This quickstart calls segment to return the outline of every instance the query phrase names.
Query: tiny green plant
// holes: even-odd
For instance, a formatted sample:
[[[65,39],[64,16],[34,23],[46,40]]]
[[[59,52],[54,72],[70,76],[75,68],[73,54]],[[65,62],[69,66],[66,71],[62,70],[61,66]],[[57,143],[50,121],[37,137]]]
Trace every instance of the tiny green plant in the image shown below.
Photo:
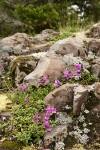
[[[43,101],[44,97],[55,87],[53,87],[49,85],[45,85],[47,86],[34,87],[20,86],[18,87],[13,95],[11,93],[10,99],[12,99],[14,106],[12,110],[12,119],[10,120],[6,123],[1,126],[3,132],[5,132],[6,139],[12,137],[25,145],[27,145],[34,141],[35,142],[42,138],[42,137],[48,128],[47,124],[46,119],[43,121],[36,121],[37,117],[36,115],[38,112],[42,120],[42,115],[44,112],[45,106]],[[50,113],[49,116],[50,118]]]

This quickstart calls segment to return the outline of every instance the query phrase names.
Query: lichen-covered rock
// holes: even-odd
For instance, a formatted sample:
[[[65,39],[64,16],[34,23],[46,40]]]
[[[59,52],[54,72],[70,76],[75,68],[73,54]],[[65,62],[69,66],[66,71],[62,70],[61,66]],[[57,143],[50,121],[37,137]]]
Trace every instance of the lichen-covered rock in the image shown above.
[[[87,42],[86,46],[87,44],[87,51],[93,52],[95,55],[100,57],[100,39],[91,39]]]
[[[58,79],[62,77],[63,73],[64,69],[65,71],[66,66],[61,56],[55,55],[49,56],[51,55],[44,57],[40,59],[36,68],[36,69],[24,78],[24,83],[30,84],[30,85],[39,83],[39,82],[42,76],[43,77],[48,75],[49,76],[49,80],[52,82],[54,82],[54,81],[57,77]]]
[[[89,119],[93,124],[96,123],[100,124],[100,104],[96,106],[90,111],[88,118],[89,118]],[[100,126],[100,125],[99,124],[99,126]]]
[[[79,56],[83,58],[85,57],[85,53],[86,49],[84,48],[83,41],[80,41],[80,38],[78,42],[78,39],[72,38],[68,38],[66,39],[57,41],[54,45],[51,46],[49,51],[52,53],[52,52],[56,52],[54,53],[63,55],[72,54],[74,55],[72,56]]]
[[[75,85],[68,84],[64,84],[66,85],[63,85],[51,92],[47,95],[44,99],[45,104],[55,107],[56,107],[57,111],[66,111],[66,107],[65,109],[66,105],[73,107],[72,106],[74,93],[73,90]]]
[[[94,89],[95,95],[99,100],[100,102],[100,82],[98,82],[97,84],[96,82]]]
[[[60,125],[53,127],[53,128],[51,132],[49,132],[45,133],[44,138],[44,144],[46,148],[49,148],[51,144],[52,145],[53,143],[56,144],[55,142],[61,141],[65,138],[66,138],[68,133],[67,132],[67,126],[65,125]]]
[[[73,54],[67,54],[69,55],[64,55],[63,59],[66,64],[66,65],[70,67],[71,66],[73,66],[73,64],[80,64],[78,63],[82,64],[83,69],[85,72],[85,70],[90,68],[90,64],[86,61],[84,60],[80,57],[74,57]]]
[[[87,37],[91,38],[95,38],[99,39],[100,37],[100,23],[98,23],[94,25],[86,32]]]
[[[52,29],[46,29],[44,30],[43,30],[41,34],[37,34],[33,39],[33,43],[36,44],[41,44],[47,41],[51,41],[49,40],[54,36],[59,36],[60,34],[60,33],[55,31]]]
[[[0,41],[0,58],[3,54],[8,53],[10,55],[25,55],[30,54],[34,52],[39,52],[48,51],[50,47],[53,44],[47,41],[50,41],[51,37],[56,36],[60,35],[59,34],[53,30],[49,29],[46,30],[42,31],[42,33],[37,35],[34,37],[29,35],[25,33],[17,33],[11,36],[4,38]]]
[[[97,75],[95,76],[100,77],[100,65],[99,64],[95,64],[93,65],[92,66],[91,71],[93,75]]]
[[[88,95],[88,90],[84,88],[84,87],[80,85],[81,86],[75,87],[74,92],[73,106],[73,115],[78,115],[84,110],[86,101],[87,101]]]

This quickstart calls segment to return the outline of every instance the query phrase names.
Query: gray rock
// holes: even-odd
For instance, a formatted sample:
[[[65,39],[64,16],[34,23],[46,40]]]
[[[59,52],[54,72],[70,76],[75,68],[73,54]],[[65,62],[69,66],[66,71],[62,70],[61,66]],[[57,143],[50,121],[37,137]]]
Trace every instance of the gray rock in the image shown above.
[[[87,50],[93,52],[95,55],[100,57],[100,39],[91,39],[87,42],[86,46],[87,44]]]
[[[65,70],[66,66],[61,56],[54,55],[52,56],[47,56],[40,59],[36,68],[36,69],[24,78],[24,83],[30,84],[30,85],[39,83],[39,82],[41,78],[41,77],[49,75],[47,76],[49,76],[49,80],[52,82],[54,82],[55,78],[59,78],[57,79],[61,78],[62,74],[63,76],[63,71]]]
[[[100,37],[100,23],[98,23],[94,25],[86,32],[87,37],[91,38],[95,38],[99,39]]]
[[[80,113],[84,110],[86,101],[87,101],[88,95],[88,90],[82,86],[81,85],[79,86],[74,88],[74,93],[73,106],[73,115],[80,115]]]
[[[85,50],[87,49],[84,48],[83,41],[79,39],[79,42],[78,39],[72,38],[68,38],[66,39],[57,41],[54,45],[50,47],[50,52],[54,52],[58,54],[65,55],[69,54],[73,54],[73,56],[80,56],[84,58],[85,56]]]
[[[67,126],[65,125],[60,125],[53,127],[54,128],[50,131],[52,132],[49,132],[45,133],[44,138],[44,144],[47,149],[48,146],[48,149],[50,145],[54,142],[62,141],[65,137],[66,138],[68,133],[67,132]]]
[[[71,107],[72,107],[74,93],[73,90],[75,85],[68,84],[64,84],[66,85],[63,85],[51,92],[47,95],[44,99],[45,104],[48,105],[55,107],[56,107],[57,111],[66,111],[66,107],[65,109],[66,105],[67,105]]]

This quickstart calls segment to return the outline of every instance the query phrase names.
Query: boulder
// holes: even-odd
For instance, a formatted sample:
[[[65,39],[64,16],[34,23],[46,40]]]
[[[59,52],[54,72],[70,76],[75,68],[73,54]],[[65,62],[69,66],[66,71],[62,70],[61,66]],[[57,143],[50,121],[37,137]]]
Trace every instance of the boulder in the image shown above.
[[[65,71],[66,66],[61,56],[56,56],[58,55],[49,56],[49,55],[40,59],[36,68],[36,69],[24,78],[24,83],[30,84],[30,85],[39,83],[40,79],[43,77],[48,75],[49,76],[49,80],[52,82],[54,82],[54,81],[57,77],[58,79],[62,77],[63,73],[64,69]]]
[[[88,96],[88,90],[81,85],[79,86],[74,88],[74,93],[73,106],[73,115],[80,115],[80,113],[84,110],[85,106]]]
[[[95,84],[94,90],[95,94],[95,95],[99,100],[100,102],[100,82],[96,83]]]
[[[35,57],[28,55],[26,56],[19,56],[14,58],[11,62],[10,66],[10,70],[12,74],[15,81],[16,86],[17,85],[21,83],[22,83],[23,79],[27,76],[27,74],[31,73],[36,67],[39,59],[38,59]]]
[[[96,106],[90,111],[88,118],[89,118],[89,119],[92,123],[96,123],[100,124],[100,104]]]
[[[60,34],[60,33],[55,31],[52,29],[46,29],[44,30],[43,30],[41,34],[37,34],[33,39],[33,43],[36,45],[37,44],[42,44],[47,41],[49,41],[55,36],[59,36]]]
[[[10,55],[25,55],[30,54],[35,52],[39,52],[48,51],[50,47],[53,44],[47,41],[49,41],[54,36],[60,35],[58,34],[60,33],[53,31],[55,30],[48,29],[43,31],[42,32],[42,33],[37,35],[34,37],[29,35],[25,33],[17,33],[11,36],[4,38],[0,41],[0,56],[4,55],[2,54],[4,53],[8,53]]]
[[[51,46],[49,51],[51,52],[55,52],[57,54],[65,55],[69,54],[73,54],[73,56],[80,56],[84,58],[85,57],[85,53],[86,49],[84,47],[82,39],[81,42],[79,38],[79,40],[76,38],[77,39],[73,38],[68,38],[66,39],[57,41],[54,45]]]
[[[91,71],[93,75],[97,75],[95,76],[100,77],[100,65],[99,64],[95,64],[93,65],[92,66]]]
[[[44,144],[46,148],[50,148],[50,144],[51,145],[56,142],[61,141],[65,138],[66,138],[68,133],[67,132],[67,126],[65,125],[60,125],[53,127],[54,128],[50,131],[52,132],[49,132],[45,133],[44,138]]]
[[[91,38],[95,38],[99,39],[100,37],[100,23],[98,23],[94,25],[86,32],[87,37]]]
[[[90,51],[94,53],[95,55],[100,57],[100,39],[91,39],[86,42],[87,44],[86,43],[87,47],[87,51]]]
[[[44,99],[45,104],[55,107],[56,107],[57,111],[66,111],[66,107],[67,105],[71,107],[72,107],[74,93],[73,90],[75,85],[68,84],[64,84],[66,85],[63,85],[51,92],[47,95]]]

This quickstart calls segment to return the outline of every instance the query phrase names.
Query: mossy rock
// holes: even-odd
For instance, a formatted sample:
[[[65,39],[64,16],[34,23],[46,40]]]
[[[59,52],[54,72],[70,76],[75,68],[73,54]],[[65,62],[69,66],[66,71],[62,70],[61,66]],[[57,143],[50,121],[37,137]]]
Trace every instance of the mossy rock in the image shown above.
[[[20,144],[14,141],[4,140],[6,141],[1,142],[0,145],[0,149],[5,150],[21,150],[22,148],[22,144]]]
[[[14,59],[11,63],[10,68],[11,73],[15,72],[16,68],[17,65],[19,69],[19,70],[24,71],[26,73],[31,73],[29,72],[33,71],[33,68],[34,70],[39,59],[30,55],[27,56],[19,56]],[[35,65],[30,65],[32,64],[27,62],[32,62],[33,60],[34,64]],[[27,68],[26,66],[27,64]]]

